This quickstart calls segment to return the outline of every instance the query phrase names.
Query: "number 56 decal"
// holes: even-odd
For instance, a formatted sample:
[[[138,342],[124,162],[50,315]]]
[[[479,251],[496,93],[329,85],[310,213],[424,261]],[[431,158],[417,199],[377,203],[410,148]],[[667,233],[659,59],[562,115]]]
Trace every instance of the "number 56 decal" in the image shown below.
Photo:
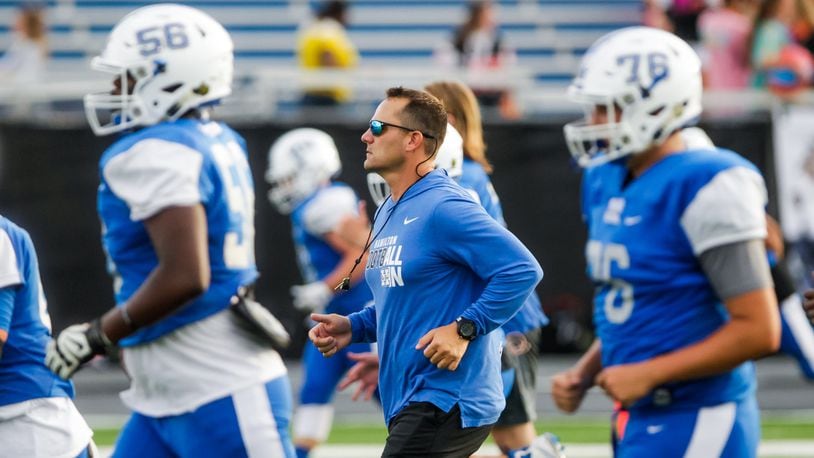
[[[135,33],[140,50],[140,54],[145,57],[159,53],[164,46],[169,49],[179,49],[186,48],[189,44],[189,39],[184,24],[178,23],[171,23],[161,27],[151,27],[139,30]]]

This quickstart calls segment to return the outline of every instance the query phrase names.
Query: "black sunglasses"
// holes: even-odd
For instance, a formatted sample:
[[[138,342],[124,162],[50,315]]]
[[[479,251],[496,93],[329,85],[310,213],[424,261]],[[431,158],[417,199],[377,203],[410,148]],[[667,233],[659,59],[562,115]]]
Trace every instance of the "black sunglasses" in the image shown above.
[[[380,136],[383,132],[385,126],[395,127],[407,131],[411,132],[416,131],[422,133],[423,136],[432,139],[436,138],[432,135],[431,135],[419,130],[378,120],[371,120],[369,125],[371,132],[374,136]]]

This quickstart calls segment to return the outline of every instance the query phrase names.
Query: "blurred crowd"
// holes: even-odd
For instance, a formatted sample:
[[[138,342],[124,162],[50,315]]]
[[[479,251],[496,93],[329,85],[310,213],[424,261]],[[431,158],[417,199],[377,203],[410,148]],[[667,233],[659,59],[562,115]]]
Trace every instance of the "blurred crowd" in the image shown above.
[[[674,32],[695,47],[704,60],[704,88],[719,90],[734,90],[750,88],[766,88],[781,96],[792,95],[811,85],[814,66],[812,55],[814,48],[814,0],[645,0],[644,24]]]

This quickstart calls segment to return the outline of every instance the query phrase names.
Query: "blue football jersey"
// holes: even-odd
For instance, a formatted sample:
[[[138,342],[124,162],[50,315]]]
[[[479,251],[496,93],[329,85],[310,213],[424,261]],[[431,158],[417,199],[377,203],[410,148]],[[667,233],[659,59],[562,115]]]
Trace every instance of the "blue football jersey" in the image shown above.
[[[466,189],[473,191],[471,193],[487,212],[492,217],[505,227],[506,225],[503,215],[502,207],[498,196],[491,182],[487,173],[479,163],[469,158],[464,158],[463,165],[463,173],[460,179],[459,184]]]
[[[625,186],[628,170],[623,161],[616,161],[587,170],[583,181],[582,205],[589,232],[586,253],[589,275],[595,284],[594,319],[598,336],[602,342],[602,362],[605,367],[645,360],[692,344],[708,337],[728,320],[728,313],[702,270],[698,256],[709,249],[731,243],[766,237],[764,211],[766,192],[762,178],[754,166],[733,152],[724,150],[694,150],[667,156]],[[755,388],[752,363],[744,363],[735,369],[720,375],[667,385],[673,403],[696,407],[741,399]],[[654,399],[647,397],[633,407],[649,405]]]
[[[38,398],[59,397],[73,397],[74,391],[71,382],[60,379],[44,365],[46,346],[51,338],[51,326],[40,278],[36,253],[32,242],[27,232],[4,217],[0,217],[0,291],[5,297],[0,306],[0,328],[8,332],[8,339],[4,346],[0,360],[0,407]]]
[[[332,248],[324,239],[324,234],[334,230],[342,217],[351,214],[357,214],[359,198],[349,186],[339,182],[333,182],[332,184],[319,189],[296,207],[291,215],[292,233],[300,271],[304,282],[308,283],[324,279],[334,270],[341,259],[341,255]],[[337,313],[345,315],[362,309],[366,303],[372,299],[372,294],[365,281],[360,281],[348,291],[338,292],[326,306],[326,313]]]
[[[182,119],[158,124],[123,136],[104,153],[100,162],[101,183],[98,190],[98,210],[103,226],[103,243],[108,256],[109,269],[114,278],[117,304],[124,304],[157,266],[158,261],[143,221],[169,207],[200,204],[204,207],[207,221],[211,280],[209,288],[205,293],[155,324],[143,328],[120,342],[121,346],[130,346],[153,340],[180,327],[207,317],[227,307],[239,286],[252,283],[258,277],[254,257],[254,188],[243,139],[225,124],[194,119]]]
[[[470,193],[483,207],[490,216],[505,227],[507,226],[503,214],[501,203],[488,175],[480,164],[473,160],[465,158],[463,164],[463,174],[459,183],[463,188],[467,189]],[[532,292],[518,313],[501,327],[506,333],[517,332],[525,333],[547,325],[549,321],[543,310],[539,297],[536,292]]]

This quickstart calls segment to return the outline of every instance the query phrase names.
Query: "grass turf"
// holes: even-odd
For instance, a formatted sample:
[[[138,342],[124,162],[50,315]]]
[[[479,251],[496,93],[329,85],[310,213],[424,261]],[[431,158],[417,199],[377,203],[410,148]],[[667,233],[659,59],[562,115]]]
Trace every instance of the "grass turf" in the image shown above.
[[[559,436],[563,443],[607,443],[609,439],[609,422],[602,419],[572,418],[554,421],[541,421],[536,423],[537,432],[549,431],[553,432]],[[814,437],[814,418],[787,418],[781,417],[775,418],[769,417],[762,420],[762,436],[764,440],[788,440],[792,439],[809,440]],[[382,444],[386,438],[387,432],[383,425],[375,424],[348,424],[336,423],[333,427],[327,443],[342,444]],[[104,446],[113,444],[119,432],[119,429],[97,429],[94,433],[94,438],[97,444]]]

